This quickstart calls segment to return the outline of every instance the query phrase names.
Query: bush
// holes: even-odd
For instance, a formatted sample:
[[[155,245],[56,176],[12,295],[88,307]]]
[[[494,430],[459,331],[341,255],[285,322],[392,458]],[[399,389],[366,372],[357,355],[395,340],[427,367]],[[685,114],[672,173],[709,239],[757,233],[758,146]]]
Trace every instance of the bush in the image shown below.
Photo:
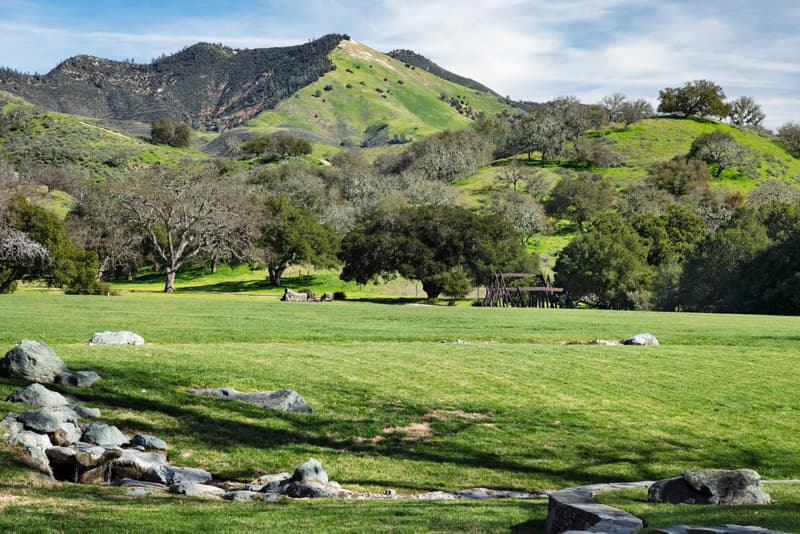
[[[174,147],[188,147],[191,142],[191,130],[189,126],[171,117],[164,117],[164,118],[156,120],[151,123],[151,140],[156,143],[165,144]]]
[[[336,301],[343,301],[347,299],[346,293],[343,291],[337,291],[333,293],[333,300]]]

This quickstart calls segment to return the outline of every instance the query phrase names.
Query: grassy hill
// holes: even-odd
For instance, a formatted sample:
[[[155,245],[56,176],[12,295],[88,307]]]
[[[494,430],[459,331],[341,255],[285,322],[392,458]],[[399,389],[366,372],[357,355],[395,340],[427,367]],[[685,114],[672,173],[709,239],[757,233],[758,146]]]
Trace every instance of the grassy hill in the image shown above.
[[[158,163],[174,166],[187,159],[208,159],[207,155],[195,149],[178,149],[163,145],[153,144],[139,137],[107,127],[98,119],[42,110],[8,94],[0,93],[0,109],[5,113],[16,112],[21,121],[18,127],[0,133],[0,154],[16,165],[22,165],[32,162],[50,166],[75,165],[88,169],[99,178],[110,172],[126,172]]]
[[[381,53],[353,40],[343,40],[328,56],[336,68],[326,73],[317,81],[301,89],[271,110],[262,113],[246,124],[251,131],[264,133],[283,132],[302,134],[320,143],[337,146],[342,144],[360,146],[368,127],[387,124],[389,135],[404,135],[413,140],[443,130],[456,130],[466,127],[477,113],[494,114],[508,108],[496,95],[461,86]]]

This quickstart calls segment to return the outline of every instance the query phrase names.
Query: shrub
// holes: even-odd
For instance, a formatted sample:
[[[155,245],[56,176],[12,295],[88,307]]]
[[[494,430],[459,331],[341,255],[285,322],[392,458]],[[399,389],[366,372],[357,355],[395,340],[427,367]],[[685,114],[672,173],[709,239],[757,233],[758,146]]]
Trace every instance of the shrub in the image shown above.
[[[333,293],[333,300],[338,301],[343,301],[347,299],[346,293],[343,291],[337,291]]]

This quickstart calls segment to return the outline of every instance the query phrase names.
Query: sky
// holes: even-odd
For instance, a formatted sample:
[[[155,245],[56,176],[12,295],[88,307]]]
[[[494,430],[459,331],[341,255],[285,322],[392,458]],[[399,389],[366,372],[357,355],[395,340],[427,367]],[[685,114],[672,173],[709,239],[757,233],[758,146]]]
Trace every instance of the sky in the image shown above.
[[[198,42],[219,43],[241,49],[299,44],[329,33],[343,33],[382,52],[400,48],[412,49],[449,70],[481,82],[501,94],[518,100],[545,101],[561,96],[574,96],[586,103],[595,103],[605,96],[619,92],[657,104],[659,90],[704,78],[721,85],[729,98],[752,96],[767,114],[766,127],[775,129],[789,121],[800,121],[800,3],[796,0],[315,0],[184,1],[56,0],[0,0],[0,65],[31,73],[46,73],[64,59],[79,54],[145,63]]]

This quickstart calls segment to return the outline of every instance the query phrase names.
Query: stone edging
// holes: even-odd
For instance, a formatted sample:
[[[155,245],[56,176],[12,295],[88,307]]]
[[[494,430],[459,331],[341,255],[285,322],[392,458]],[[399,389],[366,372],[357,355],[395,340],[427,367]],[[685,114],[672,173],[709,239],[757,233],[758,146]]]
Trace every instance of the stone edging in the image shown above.
[[[549,505],[544,534],[574,534],[585,533],[634,534],[643,528],[643,522],[637,517],[622,510],[593,502],[593,497],[598,494],[632,488],[645,488],[650,486],[654,481],[599,484],[568,488],[548,493]],[[717,527],[702,527],[694,528],[683,525],[653,531],[658,534],[685,534],[689,532],[707,534],[784,534],[779,532],[762,529],[758,527],[744,527],[737,525],[725,525]],[[800,479],[790,480],[764,480],[764,484],[798,484]]]
[[[634,534],[643,528],[642,520],[626,511],[593,502],[593,496],[602,493],[631,488],[649,487],[653,481],[643,482],[598,484],[579,487],[568,488],[550,493],[549,498],[548,514],[545,526],[545,534],[559,534],[567,532],[589,532],[615,534]]]

